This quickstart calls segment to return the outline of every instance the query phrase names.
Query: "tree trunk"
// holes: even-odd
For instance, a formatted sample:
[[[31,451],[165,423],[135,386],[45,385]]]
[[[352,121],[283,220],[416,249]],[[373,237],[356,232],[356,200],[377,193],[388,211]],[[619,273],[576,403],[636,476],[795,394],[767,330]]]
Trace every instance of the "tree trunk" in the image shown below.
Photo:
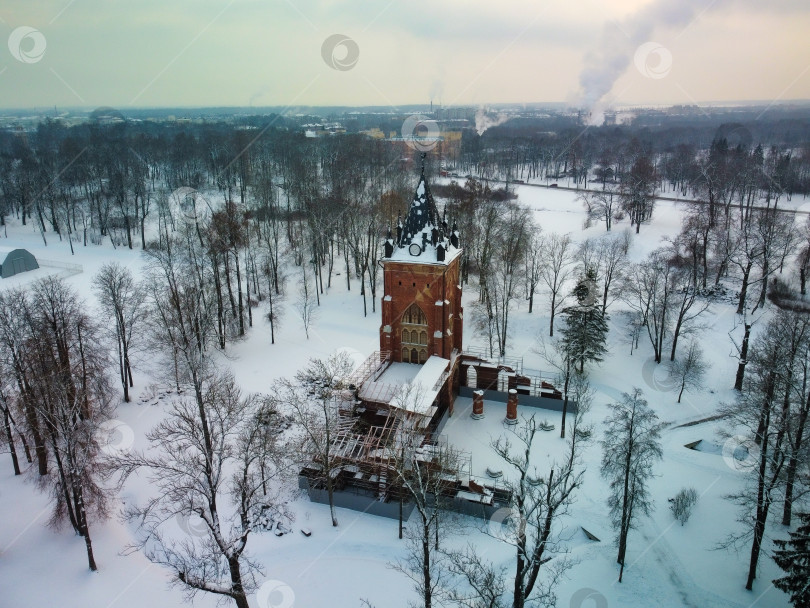
[[[240,337],[245,335],[244,318],[244,307],[242,289],[242,284],[239,255],[238,256],[238,251],[234,250],[234,254],[236,270],[238,299],[238,311],[239,333]]]
[[[18,458],[12,432],[9,413],[8,409],[4,407],[3,410],[5,431],[7,435],[7,440],[12,460],[14,475],[21,475]]]
[[[225,350],[225,334],[224,311],[222,288],[219,266],[216,254],[211,254],[211,261],[214,277],[214,283],[216,295],[217,309],[217,331],[221,349]]]
[[[232,556],[228,558],[228,563],[231,580],[231,592],[230,597],[235,601],[237,608],[250,608],[245,593],[242,581],[239,560],[238,556]]]
[[[423,574],[423,580],[424,602],[425,608],[431,608],[432,604],[431,572],[430,569],[430,525],[428,521],[423,521],[423,536],[422,540],[423,560],[422,566]]]
[[[739,298],[737,310],[737,314],[743,314],[744,310],[747,293],[750,272],[752,266],[752,262],[749,262],[744,270],[742,278],[742,283]]]
[[[556,292],[552,292],[551,308],[550,315],[549,336],[553,338],[554,332],[554,322],[556,299]]]
[[[809,394],[800,412],[794,440],[790,442],[791,448],[791,454],[789,459],[786,477],[786,484],[782,521],[782,525],[789,526],[791,522],[795,479],[799,462],[798,455],[802,447],[804,432],[808,415],[810,412],[810,394]]]
[[[85,507],[83,497],[83,490],[79,480],[73,479],[73,491],[75,496],[77,517],[80,527],[79,533],[84,537],[88,561],[88,566],[91,571],[97,571],[97,567],[94,556]]]
[[[230,266],[228,253],[226,252],[224,255],[225,281],[226,285],[231,308],[232,316],[235,320],[237,317],[237,312],[236,301],[234,297],[230,277]]]
[[[734,389],[741,392],[743,383],[745,370],[747,363],[747,358],[751,328],[751,324],[745,324],[745,332],[740,351],[738,368],[736,373]]]

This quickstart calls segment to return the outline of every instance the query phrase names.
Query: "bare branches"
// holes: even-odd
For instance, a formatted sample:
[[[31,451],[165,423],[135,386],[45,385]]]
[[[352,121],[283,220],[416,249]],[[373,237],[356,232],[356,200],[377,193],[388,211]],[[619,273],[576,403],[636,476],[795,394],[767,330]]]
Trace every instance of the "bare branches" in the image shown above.
[[[128,518],[138,523],[141,535],[135,546],[152,561],[170,568],[174,574],[174,582],[183,585],[191,597],[199,590],[232,598],[239,608],[248,608],[247,596],[256,586],[255,575],[260,567],[245,554],[248,539],[262,513],[268,509],[281,513],[287,500],[284,481],[289,470],[284,458],[285,448],[279,436],[279,417],[272,402],[255,395],[243,396],[232,376],[226,374],[206,379],[201,394],[207,416],[203,420],[194,398],[181,398],[174,401],[168,416],[146,435],[152,449],[147,453],[128,453],[118,460],[121,483],[138,470],[145,470],[158,493],[141,506],[133,506],[127,512]],[[189,517],[201,522],[193,527],[188,524]],[[173,530],[172,522],[182,524]]]

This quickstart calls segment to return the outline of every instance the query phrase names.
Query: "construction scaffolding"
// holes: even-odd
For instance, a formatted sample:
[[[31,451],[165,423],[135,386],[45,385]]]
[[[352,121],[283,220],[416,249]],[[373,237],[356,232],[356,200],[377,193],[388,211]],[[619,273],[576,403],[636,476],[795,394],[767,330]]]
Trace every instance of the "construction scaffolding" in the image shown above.
[[[366,496],[370,500],[386,503],[403,501],[407,503],[410,498],[403,479],[409,467],[419,467],[425,473],[439,477],[432,497],[448,509],[476,516],[490,516],[492,509],[507,504],[509,493],[497,480],[476,479],[472,475],[472,456],[469,452],[452,451],[452,460],[445,459],[449,451],[446,437],[435,437],[424,417],[407,413],[394,407],[385,408],[376,403],[360,400],[349,406],[343,395],[335,400],[340,415],[331,444],[331,470],[326,471],[317,458],[301,469],[300,475],[308,480],[308,488],[318,490],[325,488],[327,475],[331,478],[334,492],[344,492]]]

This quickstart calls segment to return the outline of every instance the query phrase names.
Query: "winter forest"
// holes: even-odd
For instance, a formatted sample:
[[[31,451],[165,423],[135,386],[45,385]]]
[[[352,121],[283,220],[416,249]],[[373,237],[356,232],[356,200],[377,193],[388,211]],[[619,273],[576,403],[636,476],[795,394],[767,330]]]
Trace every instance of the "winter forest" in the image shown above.
[[[756,111],[712,109],[705,116],[677,108],[643,111],[624,123],[589,126],[577,112],[505,116],[484,129],[460,128],[458,139],[399,141],[368,136],[367,129],[397,130],[407,115],[349,113],[328,117],[344,127],[326,136],[308,137],[305,117],[258,115],[184,122],[98,111],[77,123],[48,118],[32,127],[0,130],[0,248],[34,253],[39,267],[0,280],[0,606],[235,606],[239,608],[334,606],[499,608],[541,606],[809,606],[808,535],[810,528],[810,307],[810,112],[777,108],[755,121]],[[533,373],[555,386],[564,405],[559,412],[520,405],[517,425],[502,425],[504,405],[487,401],[486,419],[473,420],[471,398],[458,397],[430,467],[419,465],[416,447],[401,440],[391,469],[412,512],[398,521],[336,506],[330,481],[325,505],[311,501],[299,485],[299,471],[315,459],[332,480],[340,402],[379,343],[384,244],[409,211],[420,172],[426,175],[439,212],[460,236],[465,352]],[[508,506],[483,519],[456,513],[440,500],[448,469],[469,471],[504,490]],[[420,387],[405,383],[396,399],[410,403]],[[454,125],[426,117],[445,133]]]

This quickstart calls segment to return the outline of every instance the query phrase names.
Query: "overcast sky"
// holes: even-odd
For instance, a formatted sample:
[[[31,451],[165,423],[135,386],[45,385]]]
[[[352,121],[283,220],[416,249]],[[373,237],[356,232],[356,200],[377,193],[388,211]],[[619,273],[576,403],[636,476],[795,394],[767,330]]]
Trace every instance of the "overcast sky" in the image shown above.
[[[151,106],[388,105],[417,103],[470,104],[563,101],[588,105],[697,103],[717,101],[810,99],[810,0],[697,0],[488,0],[345,0],[4,0],[0,8],[0,36],[9,43],[0,47],[0,107],[109,106],[119,108]]]

